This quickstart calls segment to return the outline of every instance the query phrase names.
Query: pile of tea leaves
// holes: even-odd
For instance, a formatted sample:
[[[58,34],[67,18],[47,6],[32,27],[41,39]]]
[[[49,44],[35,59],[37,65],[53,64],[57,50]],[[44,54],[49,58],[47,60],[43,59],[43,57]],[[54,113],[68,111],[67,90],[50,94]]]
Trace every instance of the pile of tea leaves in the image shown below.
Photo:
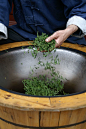
[[[37,58],[37,54],[39,51],[42,52],[43,56],[45,59],[46,61],[46,58],[48,55],[50,60],[45,62],[42,61],[41,57],[37,59],[38,61],[38,63],[36,67],[34,64],[34,69],[31,69],[31,75],[30,73],[28,79],[25,79],[22,81],[24,86],[25,94],[31,95],[44,96],[54,96],[67,94],[64,91],[63,77],[59,75],[59,72],[56,72],[56,70],[55,65],[59,65],[60,63],[58,56],[59,55],[53,56],[51,51],[52,49],[55,53],[56,52],[55,45],[55,40],[52,40],[52,41],[48,43],[44,40],[49,36],[44,33],[41,33],[43,34],[39,36],[37,33],[37,38],[35,38],[35,40],[33,42],[34,47],[32,47],[30,46],[29,48],[31,51],[33,57],[36,58]],[[43,67],[43,69],[48,71],[48,75],[50,75],[50,78],[45,75],[41,75],[34,77],[33,74],[36,73],[36,69],[37,70],[41,67]],[[29,49],[28,52],[29,54]],[[38,66],[39,64],[39,68]]]

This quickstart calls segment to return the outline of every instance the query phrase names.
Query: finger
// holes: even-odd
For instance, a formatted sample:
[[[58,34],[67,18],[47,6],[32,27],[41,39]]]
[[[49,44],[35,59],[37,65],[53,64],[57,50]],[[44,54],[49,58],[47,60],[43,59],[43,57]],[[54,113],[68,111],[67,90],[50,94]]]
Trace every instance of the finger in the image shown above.
[[[46,39],[46,40],[44,41],[49,42],[54,39],[58,37],[56,33],[53,34]]]
[[[56,41],[55,47],[58,48],[61,46],[63,42],[58,39],[54,40]]]
[[[60,43],[56,43],[55,46],[55,48],[61,48],[59,47],[63,44],[62,43],[58,44]]]

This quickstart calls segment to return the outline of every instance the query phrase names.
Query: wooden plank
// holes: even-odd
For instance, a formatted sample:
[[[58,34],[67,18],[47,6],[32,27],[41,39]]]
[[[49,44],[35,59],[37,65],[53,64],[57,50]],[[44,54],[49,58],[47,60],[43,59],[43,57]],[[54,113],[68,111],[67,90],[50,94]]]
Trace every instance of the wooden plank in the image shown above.
[[[5,122],[0,120],[0,129],[19,129],[14,127],[16,126],[13,126]]]
[[[81,108],[83,109],[74,110],[66,111],[62,111],[60,114],[59,126],[63,126],[68,125],[75,124],[83,121],[86,120],[86,108]],[[82,129],[80,128],[84,129],[81,127],[83,127],[83,123],[75,126],[71,126],[66,129]],[[86,124],[86,123],[84,124],[85,126]]]
[[[40,127],[54,127],[58,126],[59,119],[60,113],[61,112],[41,112],[40,115]]]
[[[58,109],[58,111],[65,110],[74,110],[79,108],[83,108],[86,107],[86,93],[81,93],[83,94],[71,95],[73,96],[60,97],[56,97],[50,98],[51,106],[52,107],[55,109]]]
[[[62,126],[64,127],[60,129],[65,129],[63,128],[68,129],[84,129],[82,127],[86,126],[86,123],[83,123],[73,126],[73,124],[76,124],[85,120],[86,120],[86,108],[82,108],[82,109],[75,110],[71,110],[58,112],[41,112],[40,115],[40,127],[59,127],[57,126],[62,127]],[[67,127],[68,125],[72,125],[69,127]]]
[[[60,113],[59,126],[62,126],[69,125],[70,118],[72,111],[71,110],[69,111],[63,111]]]
[[[21,125],[22,127],[22,125],[26,126],[39,127],[39,112],[35,111],[23,111],[10,108],[5,107],[1,107],[0,105],[0,118],[2,118],[3,120],[1,120],[0,123],[1,121],[1,126],[4,119],[5,121],[9,121],[4,123],[5,125],[5,126],[8,125],[12,127],[12,125],[15,124],[16,124],[15,127],[17,127],[17,125]],[[10,122],[12,122],[10,123],[8,124],[6,123]],[[12,123],[14,123],[12,124],[10,124]],[[4,128],[6,127],[2,127]],[[8,127],[7,129],[9,129]]]
[[[32,41],[25,41],[21,42],[17,42],[6,44],[0,45],[0,51],[6,50],[12,48],[19,47],[32,45]]]
[[[75,49],[81,51],[86,52],[86,46],[82,45],[75,44],[69,43],[64,43],[60,46],[65,47]]]
[[[50,107],[50,102],[49,98],[44,99],[46,98],[35,97],[23,96],[11,93],[5,91],[0,89],[0,105],[3,106],[4,106],[17,109],[22,110],[26,110],[24,111],[28,110],[26,111],[33,110],[41,110],[39,109],[45,110],[50,108],[51,106]]]
[[[37,97],[23,96],[11,93],[8,92],[0,89],[0,105],[3,106],[4,106],[17,109],[22,110],[28,111],[32,110],[41,111],[58,111],[73,110],[86,107],[86,93],[70,96],[64,97],[58,97],[50,98],[46,97],[48,98],[44,97]]]

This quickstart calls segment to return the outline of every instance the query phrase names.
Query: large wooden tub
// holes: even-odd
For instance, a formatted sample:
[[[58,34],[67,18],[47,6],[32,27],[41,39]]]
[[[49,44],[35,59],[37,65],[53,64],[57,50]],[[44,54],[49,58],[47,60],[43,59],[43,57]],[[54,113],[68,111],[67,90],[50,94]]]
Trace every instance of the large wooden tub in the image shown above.
[[[41,97],[27,96],[21,93],[13,91],[13,92],[8,89],[10,88],[2,86],[0,82],[0,124],[0,129],[28,129],[32,128],[47,129],[54,129],[52,128],[59,129],[86,129],[86,98],[85,85],[84,87],[82,83],[82,88],[78,88],[78,86],[77,85],[77,89],[80,90],[79,92],[76,90],[74,94],[71,94],[67,96],[51,97]],[[19,42],[21,43],[17,43],[2,45],[0,47],[1,55],[2,55],[4,50],[6,50],[10,48],[13,48],[21,46],[28,46],[28,42]],[[75,45],[68,43],[64,43],[63,45],[64,47],[76,49],[81,51],[86,52],[86,47]],[[5,73],[3,73],[5,78],[4,79],[5,82],[8,77],[5,76]],[[8,69],[6,72],[10,73],[9,72]],[[0,73],[2,70],[3,69],[0,69]],[[85,75],[82,75],[82,79],[83,77]],[[83,71],[84,74],[86,71]],[[14,64],[15,66],[15,62],[13,62]],[[0,75],[2,75],[1,72]],[[1,59],[0,62],[1,64]],[[9,71],[12,72],[14,71]]]

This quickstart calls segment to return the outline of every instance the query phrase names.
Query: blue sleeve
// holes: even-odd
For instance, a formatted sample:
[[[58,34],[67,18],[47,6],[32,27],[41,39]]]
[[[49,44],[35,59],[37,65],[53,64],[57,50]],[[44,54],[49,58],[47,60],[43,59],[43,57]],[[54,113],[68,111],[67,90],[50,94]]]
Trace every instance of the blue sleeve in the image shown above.
[[[75,15],[78,16],[79,16],[85,19],[86,21],[86,0],[61,0],[64,5],[64,13],[67,19],[68,17],[68,19]]]
[[[68,26],[72,24],[76,25],[77,27],[78,25],[79,30],[73,34],[78,37],[84,37],[82,36],[86,35],[86,0],[68,0],[70,1],[66,0],[61,0],[64,5],[64,14],[67,19],[68,19],[66,27],[67,26]]]
[[[1,23],[8,27],[9,23],[9,15],[11,10],[12,4],[12,0],[0,0],[0,23]]]

